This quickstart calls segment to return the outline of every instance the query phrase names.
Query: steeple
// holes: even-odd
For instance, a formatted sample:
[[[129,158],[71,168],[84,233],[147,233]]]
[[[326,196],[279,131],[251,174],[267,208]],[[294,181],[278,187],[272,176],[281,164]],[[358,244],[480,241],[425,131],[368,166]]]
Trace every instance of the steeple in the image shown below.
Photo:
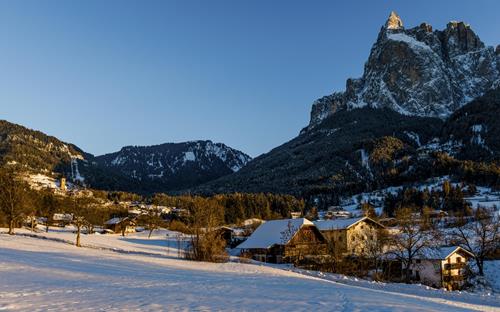
[[[397,29],[402,29],[403,27],[403,23],[398,14],[393,11],[392,11],[385,25],[386,29],[396,30]]]

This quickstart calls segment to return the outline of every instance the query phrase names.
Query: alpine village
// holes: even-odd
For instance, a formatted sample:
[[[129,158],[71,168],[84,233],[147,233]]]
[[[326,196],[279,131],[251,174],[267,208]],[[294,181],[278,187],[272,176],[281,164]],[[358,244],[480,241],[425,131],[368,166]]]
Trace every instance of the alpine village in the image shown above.
[[[230,264],[290,272],[362,287],[402,287],[428,293],[432,290],[447,296],[480,294],[487,304],[498,307],[500,269],[500,47],[486,46],[468,23],[451,21],[441,31],[426,23],[408,28],[396,12],[391,12],[372,46],[361,77],[347,79],[345,90],[321,97],[312,103],[309,123],[291,140],[255,158],[224,144],[205,140],[147,146],[127,146],[116,152],[97,156],[87,153],[75,145],[7,121],[0,121],[0,242],[14,239],[62,245],[70,254],[72,249],[95,253],[118,253],[117,257],[147,257],[169,262],[171,257],[182,263],[203,263]],[[0,281],[3,260],[0,252]]]

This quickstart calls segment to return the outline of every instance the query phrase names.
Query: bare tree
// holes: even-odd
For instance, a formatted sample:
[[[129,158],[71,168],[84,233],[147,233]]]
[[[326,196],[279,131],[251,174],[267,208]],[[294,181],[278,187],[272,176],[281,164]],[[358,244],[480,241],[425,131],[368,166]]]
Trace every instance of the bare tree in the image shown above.
[[[123,218],[122,218],[120,222],[121,224],[120,228],[121,230],[121,236],[123,236],[124,237],[126,235],[127,229],[130,225],[131,226],[135,225],[135,220],[128,216]]]
[[[146,207],[148,206],[145,207],[140,209],[141,213],[141,214],[138,219],[142,224],[146,225],[146,226],[149,231],[148,238],[150,238],[152,234],[152,232],[160,227],[164,222],[163,218],[162,217],[162,209],[156,206],[152,206]]]
[[[357,240],[363,243],[364,256],[372,262],[376,277],[378,277],[380,268],[382,263],[383,256],[385,255],[386,249],[389,243],[390,236],[385,228],[376,228],[368,227],[364,233],[367,239],[361,240]]]
[[[101,202],[97,199],[91,200],[90,206],[86,214],[86,221],[87,221],[85,226],[88,234],[94,234],[96,226],[103,226],[105,222],[110,218],[108,217],[112,214],[113,208],[112,206],[111,210],[109,207],[103,207]]]
[[[424,231],[418,220],[416,220],[410,208],[401,208],[396,211],[396,217],[399,227],[399,232],[390,238],[390,253],[393,255],[402,263],[405,283],[410,283],[411,279],[411,271],[410,269],[414,259],[419,255],[427,248],[433,247],[433,242],[437,235],[431,231]]]
[[[13,169],[2,169],[0,172],[0,211],[5,217],[9,227],[8,234],[13,235],[15,224],[24,216],[25,216],[28,210],[28,192],[29,186],[17,176]]]
[[[293,225],[292,221],[288,221],[287,226],[284,230],[280,232],[280,236],[281,242],[283,246],[287,245],[289,242],[295,235],[299,229]],[[302,249],[298,248],[296,250],[296,254],[293,255],[293,257],[289,256],[286,257],[285,261],[290,262],[288,261],[293,261],[296,266],[298,265],[298,261],[302,258]]]
[[[81,234],[82,228],[88,226],[89,215],[92,214],[92,209],[94,209],[93,205],[93,201],[90,197],[74,194],[76,195],[72,195],[72,207],[71,211],[73,215],[72,223],[76,228],[76,237],[75,244],[77,247],[81,247]]]
[[[224,209],[216,201],[199,197],[195,197],[190,213],[192,230],[191,240],[188,249],[185,254],[186,258],[194,260],[202,261],[219,262],[227,260],[227,254],[225,250],[226,242],[223,238],[218,228],[222,222],[224,215],[223,216]]]
[[[42,193],[39,204],[40,206],[40,212],[42,216],[45,216],[46,221],[45,228],[46,232],[49,232],[49,228],[50,224],[53,220],[53,215],[59,211],[60,207],[60,202],[53,193],[49,190],[46,190]]]
[[[293,238],[298,229],[295,227],[291,221],[288,221],[287,227],[281,232],[280,231],[281,237],[281,241],[284,246],[289,240]]]
[[[500,248],[500,220],[499,215],[492,210],[484,208],[479,208],[474,212],[474,217],[472,221],[465,217],[460,217],[456,227],[453,228],[450,233],[450,238],[455,241],[468,251],[474,254],[474,259],[478,269],[478,274],[482,276],[484,275],[484,262],[489,253],[493,253]]]

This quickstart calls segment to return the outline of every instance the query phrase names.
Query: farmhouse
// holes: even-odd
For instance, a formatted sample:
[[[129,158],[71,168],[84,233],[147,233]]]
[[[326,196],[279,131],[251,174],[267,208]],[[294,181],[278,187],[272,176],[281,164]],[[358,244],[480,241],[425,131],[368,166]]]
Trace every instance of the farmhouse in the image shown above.
[[[366,217],[360,217],[358,218],[342,219],[315,221],[316,226],[327,240],[329,244],[334,250],[335,255],[339,256],[350,255],[362,255],[365,251],[367,241],[372,241],[376,240],[380,229],[384,229],[384,226],[370,218]]]
[[[279,263],[300,261],[308,257],[312,257],[326,254],[327,250],[326,240],[312,222],[304,218],[288,219],[268,221],[260,225],[250,237],[237,247],[242,253],[251,256],[253,259],[264,262]]]
[[[461,247],[454,246],[450,247],[440,247],[436,249],[429,249],[425,250],[412,261],[411,270],[412,279],[419,281],[423,284],[439,288],[445,288],[449,290],[457,290],[462,288],[466,280],[468,269],[468,262],[474,255]]]

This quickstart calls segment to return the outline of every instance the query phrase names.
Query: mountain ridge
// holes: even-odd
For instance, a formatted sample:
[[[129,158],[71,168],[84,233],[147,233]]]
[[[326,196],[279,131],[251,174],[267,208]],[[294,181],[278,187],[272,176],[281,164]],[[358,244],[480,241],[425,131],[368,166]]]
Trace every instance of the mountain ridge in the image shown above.
[[[64,142],[53,136],[13,123],[0,119],[0,166],[15,166],[19,170],[37,174],[51,175],[66,178],[75,183],[83,186],[107,190],[136,192],[141,193],[166,192],[196,185],[215,179],[239,170],[252,158],[246,154],[221,143],[214,143],[209,140],[192,141],[177,143],[166,143],[149,146],[127,146],[116,152],[98,156],[86,152],[73,144]],[[148,157],[157,157],[163,154],[173,155],[171,159],[165,157],[160,160],[161,164],[169,168],[171,173],[164,176],[154,171],[148,171],[150,158],[146,159],[145,155],[140,156],[143,150],[148,152]],[[110,163],[121,155],[125,166],[124,152],[139,156],[131,162],[136,168],[123,168],[119,162]],[[169,162],[181,156],[185,157],[184,162],[175,164]],[[153,155],[153,150],[159,151],[160,155]],[[133,171],[138,175],[129,175]]]
[[[449,22],[444,30],[433,30],[431,25],[424,23],[409,29],[404,28],[400,17],[392,11],[389,18],[380,31],[365,65],[362,78],[347,78],[345,91],[325,96],[315,101],[311,109],[310,123],[305,130],[313,128],[325,118],[340,110],[357,108],[365,106],[378,107],[387,107],[406,115],[414,115],[424,117],[438,117],[444,119],[468,102],[500,84],[500,45],[495,49],[490,46],[486,46],[474,32],[469,25],[463,22]]]

